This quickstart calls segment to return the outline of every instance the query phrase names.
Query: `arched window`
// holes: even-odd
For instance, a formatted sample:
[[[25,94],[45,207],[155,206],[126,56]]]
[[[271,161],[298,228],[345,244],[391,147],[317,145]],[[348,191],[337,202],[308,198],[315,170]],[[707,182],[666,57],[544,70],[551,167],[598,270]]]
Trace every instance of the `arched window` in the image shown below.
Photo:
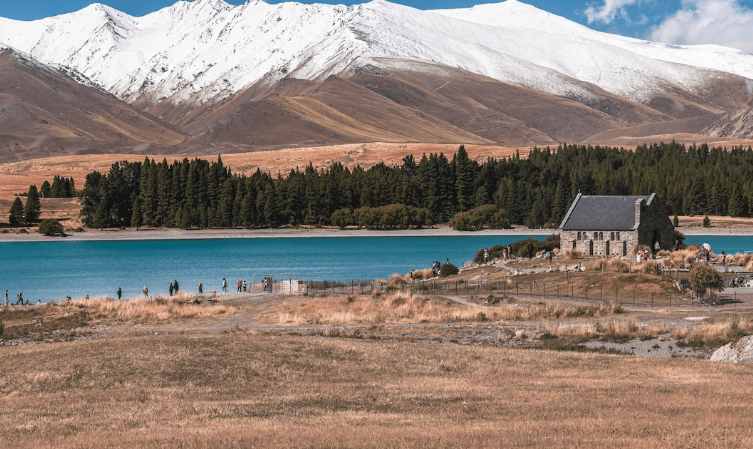
[[[581,232],[578,232],[577,235],[577,240],[581,240]]]
[[[621,240],[620,236],[620,232],[617,232],[616,235],[616,240],[619,241]]]
[[[594,232],[593,236],[593,240],[598,240],[598,232]]]
[[[603,241],[604,237],[603,239],[603,232],[600,232],[599,235],[599,240]]]
[[[611,232],[610,240],[613,241],[615,240],[615,232]]]

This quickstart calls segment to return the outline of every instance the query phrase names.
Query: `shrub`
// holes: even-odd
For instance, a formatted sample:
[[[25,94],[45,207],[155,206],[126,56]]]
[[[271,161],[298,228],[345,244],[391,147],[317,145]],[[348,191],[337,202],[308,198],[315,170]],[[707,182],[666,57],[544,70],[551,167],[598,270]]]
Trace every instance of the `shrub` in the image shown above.
[[[560,247],[560,238],[558,234],[555,234],[548,237],[544,242],[533,239],[527,239],[511,243],[512,253],[517,256],[527,256],[527,247],[530,242],[533,246],[533,251],[535,255],[543,250],[550,251]]]
[[[703,220],[703,227],[705,228],[709,228],[711,225],[710,220],[708,216],[705,216]]]
[[[681,250],[686,248],[686,246],[684,242],[686,238],[684,234],[679,231],[675,230],[673,232],[673,236],[674,242],[672,242],[677,244],[677,250]]]
[[[578,250],[576,249],[571,249],[566,251],[565,250],[564,256],[566,260],[573,260],[580,259],[580,254]]]
[[[459,212],[452,217],[449,222],[449,226],[456,230],[465,231],[471,231],[481,229],[486,226],[491,229],[509,229],[511,226],[505,210],[499,209],[495,206],[491,204],[487,204],[464,212]]]
[[[440,267],[440,277],[446,277],[457,274],[459,273],[459,269],[454,265],[451,263],[446,263]]]
[[[709,294],[709,299],[711,299],[712,294],[712,290],[722,291],[724,284],[721,275],[716,269],[706,264],[698,264],[691,269],[689,274],[690,278],[690,286],[693,291],[700,295],[707,293]]]
[[[63,226],[58,220],[52,219],[46,219],[41,222],[38,227],[40,233],[47,236],[53,236],[63,234],[64,230]]]

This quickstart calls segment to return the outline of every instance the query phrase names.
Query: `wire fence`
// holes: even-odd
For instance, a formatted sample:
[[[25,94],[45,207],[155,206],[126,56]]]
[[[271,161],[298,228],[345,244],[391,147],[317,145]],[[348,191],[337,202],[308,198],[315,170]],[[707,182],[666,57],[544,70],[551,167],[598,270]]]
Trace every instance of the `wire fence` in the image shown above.
[[[634,287],[630,288],[620,287],[610,288],[603,285],[582,286],[571,283],[557,283],[519,282],[504,280],[482,280],[478,281],[430,279],[410,282],[391,283],[383,280],[319,281],[303,281],[300,293],[312,296],[371,294],[377,291],[386,292],[404,292],[414,294],[427,294],[475,297],[490,297],[550,300],[566,300],[593,304],[604,303],[614,303],[626,306],[649,308],[666,308],[697,307],[707,304],[707,300],[691,292],[643,292]],[[735,306],[753,297],[750,293],[739,294],[733,289],[726,289],[725,293],[716,295],[719,305]]]

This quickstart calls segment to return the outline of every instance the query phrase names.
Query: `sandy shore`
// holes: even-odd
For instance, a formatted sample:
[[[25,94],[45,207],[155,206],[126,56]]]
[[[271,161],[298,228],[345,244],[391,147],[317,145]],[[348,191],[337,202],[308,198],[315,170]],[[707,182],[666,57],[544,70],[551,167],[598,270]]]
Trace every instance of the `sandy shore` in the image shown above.
[[[80,241],[135,240],[219,239],[246,238],[282,238],[305,237],[406,237],[429,236],[509,236],[548,235],[557,233],[557,229],[530,229],[523,227],[505,230],[457,231],[445,226],[422,229],[383,231],[362,229],[310,228],[244,229],[224,229],[188,230],[169,228],[130,230],[89,230],[85,232],[74,232],[65,237],[47,237],[35,232],[17,234],[13,232],[0,234],[0,242]],[[712,236],[753,236],[753,226],[736,226],[734,227],[679,227],[678,230],[687,236],[707,235]]]
[[[227,229],[187,230],[170,228],[131,230],[89,230],[85,232],[71,233],[66,237],[48,237],[35,232],[27,234],[20,234],[12,233],[0,234],[0,242],[74,241],[138,240],[214,239],[249,238],[282,238],[305,237],[405,237],[428,236],[504,236],[547,235],[555,233],[553,229],[533,230],[525,228],[518,228],[506,230],[486,230],[471,232],[456,231],[448,227],[435,227],[424,229],[384,231],[350,229],[342,230],[334,228],[289,228],[267,229]]]

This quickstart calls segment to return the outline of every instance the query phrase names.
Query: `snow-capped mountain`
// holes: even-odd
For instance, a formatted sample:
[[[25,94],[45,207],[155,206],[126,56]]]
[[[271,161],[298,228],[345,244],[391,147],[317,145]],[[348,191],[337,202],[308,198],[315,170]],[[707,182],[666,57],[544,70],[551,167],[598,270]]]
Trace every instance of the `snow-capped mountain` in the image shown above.
[[[201,103],[233,95],[261,80],[272,82],[287,77],[322,81],[331,75],[349,76],[354,68],[371,63],[383,68],[426,63],[455,68],[559,96],[588,97],[593,95],[583,82],[628,99],[647,103],[657,93],[675,89],[698,93],[709,80],[726,73],[753,79],[753,56],[737,50],[715,46],[671,46],[601,33],[514,0],[467,9],[423,11],[379,0],[351,7],[314,4],[283,3],[274,5],[255,0],[234,7],[221,0],[183,1],[143,17],[134,17],[97,3],[77,12],[31,22],[0,19],[0,43],[27,53],[45,63],[73,68],[121,99],[134,102],[145,96],[152,102]]]
[[[287,3],[272,5],[256,0],[235,7],[221,0],[183,1],[142,17],[134,17],[98,3],[73,13],[29,22],[0,19],[0,72],[0,85],[16,86],[0,93],[0,159],[48,152],[110,151],[117,147],[142,152],[154,147],[182,155],[194,148],[211,148],[212,152],[379,141],[522,145],[555,145],[560,142],[630,145],[670,138],[692,142],[711,138],[753,138],[753,55],[720,46],[674,46],[601,33],[515,0],[463,9],[424,11],[379,0],[353,6]],[[130,117],[127,126],[104,126],[123,114]],[[69,115],[79,120],[53,127],[47,125]],[[61,91],[55,86],[71,82],[86,88]],[[22,72],[33,66],[31,82],[18,82]]]

